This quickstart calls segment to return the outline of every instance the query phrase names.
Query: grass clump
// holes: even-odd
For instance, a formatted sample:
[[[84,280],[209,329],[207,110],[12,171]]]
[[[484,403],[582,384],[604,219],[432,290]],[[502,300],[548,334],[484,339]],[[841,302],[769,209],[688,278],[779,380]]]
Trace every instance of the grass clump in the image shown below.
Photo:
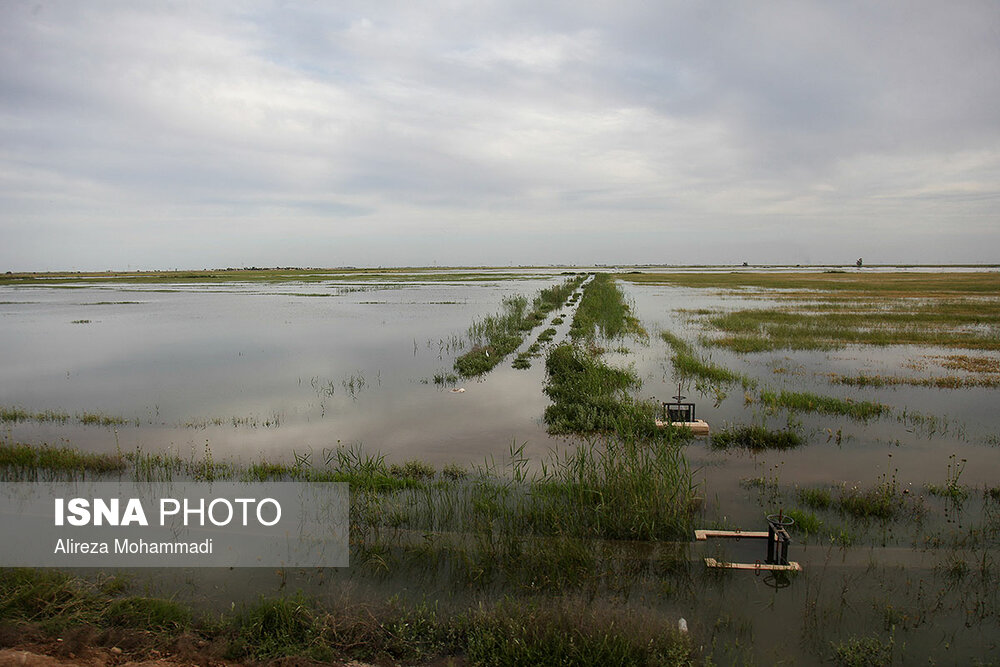
[[[121,472],[127,469],[127,461],[119,454],[108,454],[86,453],[67,447],[34,446],[20,443],[12,444],[0,439],[0,469],[7,469],[16,478],[27,479],[35,475],[40,471],[106,474]]]
[[[890,413],[892,409],[886,405],[869,401],[854,401],[850,399],[842,399],[820,395],[809,392],[796,392],[782,391],[778,393],[768,390],[760,392],[760,402],[772,409],[779,408],[785,408],[796,411],[818,412],[826,414],[845,416],[860,420],[866,420]]]
[[[658,429],[655,424],[656,407],[653,403],[636,400],[628,392],[642,384],[634,370],[615,368],[603,363],[598,358],[571,344],[565,343],[552,349],[546,359],[547,384],[544,390],[553,403],[545,409],[544,418],[551,433],[612,433],[624,438],[637,439],[666,440],[673,437],[673,429]]]
[[[324,647],[322,618],[301,594],[293,597],[261,599],[255,604],[244,607],[229,620],[226,628],[229,642],[227,653],[232,659],[246,659],[263,660],[292,655],[298,655],[322,660],[331,658],[329,649]]]
[[[555,462],[553,469],[534,482],[531,495],[519,509],[519,522],[542,534],[591,538],[638,540],[666,540],[687,538],[693,529],[693,518],[700,504],[692,473],[679,447],[669,445],[653,447],[641,442],[610,439],[599,446],[593,443],[581,445]]]
[[[911,377],[872,375],[863,373],[855,376],[845,376],[837,374],[830,374],[830,383],[852,386],[861,386],[882,387],[902,385],[928,387],[943,389],[953,389],[982,387],[991,388],[1000,387],[1000,377],[965,377],[951,376],[929,377]]]
[[[388,471],[391,476],[399,478],[407,478],[419,480],[425,480],[434,478],[437,473],[436,469],[431,465],[418,460],[412,460],[401,464],[392,464]]]
[[[882,474],[877,484],[872,488],[843,487],[835,504],[837,509],[842,513],[861,520],[874,519],[888,521],[903,516],[908,516],[915,519],[922,515],[923,508],[919,500],[900,487],[895,475]]]
[[[511,665],[608,665],[637,666],[660,664],[681,667],[697,664],[692,646],[686,637],[670,629],[643,624],[641,620],[614,614],[611,619],[604,619],[594,609],[551,609],[552,605],[514,605],[509,603],[493,611],[478,615],[468,637],[468,658],[472,664],[496,667]]]
[[[188,628],[192,621],[192,613],[190,609],[171,600],[143,597],[127,597],[111,601],[101,615],[102,622],[111,627],[134,628],[172,634],[180,632]]]
[[[583,338],[592,339],[599,333],[605,338],[611,339],[629,335],[645,338],[647,334],[637,318],[632,315],[631,308],[625,299],[624,294],[611,275],[600,273],[595,275],[592,281],[585,287],[570,328],[570,336],[575,340]]]
[[[833,503],[833,497],[829,489],[823,488],[801,488],[796,491],[796,495],[799,501],[804,505],[812,509],[821,510],[828,509]]]
[[[848,640],[831,645],[834,652],[833,658],[836,664],[845,667],[881,667],[892,664],[893,640],[884,641],[876,637],[853,637]]]
[[[456,359],[454,368],[462,377],[471,377],[483,374],[491,370],[522,343],[521,331],[527,307],[527,298],[522,296],[504,298],[502,313],[488,316],[482,320],[473,324],[469,331],[470,339],[476,342],[472,349]]]
[[[793,520],[792,530],[803,533],[807,535],[815,535],[819,533],[822,523],[813,512],[807,512],[796,509],[789,509],[784,513]]]
[[[455,370],[463,377],[473,377],[487,373],[522,344],[525,332],[544,322],[548,313],[562,305],[573,291],[582,283],[584,277],[578,276],[541,291],[532,302],[532,310],[528,312],[528,299],[521,295],[504,298],[502,311],[474,323],[467,333],[474,347],[456,359]]]
[[[743,448],[752,451],[762,451],[770,449],[791,449],[802,445],[805,441],[798,433],[789,430],[781,431],[772,431],[761,425],[753,425],[725,428],[712,434],[710,442],[712,447],[716,449],[722,449]]]
[[[78,423],[84,425],[117,426],[132,423],[138,425],[138,420],[128,420],[123,417],[90,412],[77,413],[75,417],[63,412],[56,411],[30,412],[16,407],[0,407],[0,422],[24,422],[31,421],[39,423],[48,423],[53,422],[66,423],[73,419]]]
[[[692,376],[703,379],[718,385],[741,384],[746,390],[757,384],[751,378],[697,356],[692,345],[667,330],[660,335],[673,349],[672,364],[676,372],[682,376]]]

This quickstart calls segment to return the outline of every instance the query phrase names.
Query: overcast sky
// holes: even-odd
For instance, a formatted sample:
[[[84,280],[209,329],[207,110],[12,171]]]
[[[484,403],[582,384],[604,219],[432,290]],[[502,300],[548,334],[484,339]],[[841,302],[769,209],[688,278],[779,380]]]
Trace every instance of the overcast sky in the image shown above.
[[[235,266],[444,265],[560,263],[787,263],[1000,263],[1000,3],[963,1],[615,2],[412,2],[99,2],[0,2],[0,270],[187,268]]]

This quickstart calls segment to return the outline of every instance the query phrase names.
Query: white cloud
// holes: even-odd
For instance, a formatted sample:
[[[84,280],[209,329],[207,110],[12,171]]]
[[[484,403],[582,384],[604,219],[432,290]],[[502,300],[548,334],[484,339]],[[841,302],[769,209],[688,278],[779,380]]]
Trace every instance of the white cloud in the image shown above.
[[[726,261],[711,252],[744,237],[787,245],[766,262],[788,256],[791,240],[816,262],[847,251],[829,240],[831,224],[845,236],[889,237],[905,226],[910,232],[886,250],[886,261],[926,261],[946,238],[951,262],[991,260],[983,245],[1000,191],[1000,64],[1000,8],[980,3],[775,4],[603,3],[548,4],[476,3],[281,4],[260,2],[171,5],[100,3],[4,4],[0,15],[0,264],[20,268],[57,268],[80,260],[68,238],[94,239],[88,259],[101,269],[123,258],[100,252],[118,238],[131,238],[132,264],[173,266],[187,262],[182,234],[194,230],[211,240],[199,263],[235,264],[248,255],[257,263],[323,263],[315,250],[335,247],[379,263],[519,261],[514,251],[548,239],[531,262],[567,247],[572,255],[548,261],[646,261],[652,237],[697,231],[699,261]],[[462,229],[433,245],[415,239]],[[265,260],[273,248],[284,248],[282,259]],[[691,250],[663,261],[693,258]],[[316,243],[283,242],[289,235]],[[401,239],[391,250],[382,239]]]

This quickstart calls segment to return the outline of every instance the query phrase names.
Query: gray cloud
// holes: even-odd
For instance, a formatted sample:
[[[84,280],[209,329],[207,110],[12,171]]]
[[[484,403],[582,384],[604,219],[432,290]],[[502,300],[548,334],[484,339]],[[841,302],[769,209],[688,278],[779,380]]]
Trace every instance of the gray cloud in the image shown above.
[[[298,264],[597,262],[845,262],[858,257],[887,262],[995,261],[1000,177],[1000,7],[972,2],[812,3],[188,3],[151,5],[117,2],[0,4],[0,267],[26,269]]]

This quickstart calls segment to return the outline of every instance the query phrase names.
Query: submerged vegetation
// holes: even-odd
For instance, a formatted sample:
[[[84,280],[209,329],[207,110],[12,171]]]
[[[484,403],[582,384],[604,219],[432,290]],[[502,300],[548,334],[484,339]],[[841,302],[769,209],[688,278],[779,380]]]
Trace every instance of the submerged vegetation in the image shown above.
[[[772,431],[760,425],[725,428],[712,433],[710,442],[712,447],[718,449],[744,448],[753,451],[761,451],[769,449],[789,449],[801,446],[804,442],[803,438],[797,433],[789,430],[779,431]]]
[[[570,327],[570,336],[574,339],[593,339],[598,333],[606,339],[613,339],[628,335],[644,338],[648,335],[637,318],[632,314],[632,310],[620,288],[610,274],[598,273],[585,288]]]
[[[839,415],[861,420],[867,420],[887,414],[891,412],[891,408],[885,404],[869,401],[857,401],[826,396],[808,392],[798,392],[765,390],[760,393],[760,402],[770,408],[784,408],[797,411],[812,412],[819,412],[832,415]]]
[[[468,338],[439,339],[435,362],[417,366],[424,379],[442,389],[460,382],[459,368],[440,368],[462,352],[469,374],[484,373],[513,352],[515,369],[529,366],[534,357],[545,357],[550,455],[529,455],[540,443],[515,444],[494,463],[489,442],[476,451],[490,457],[483,465],[468,465],[469,451],[458,453],[462,464],[393,459],[353,446],[289,453],[289,458],[232,461],[213,458],[207,440],[189,432],[180,437],[206,443],[203,457],[140,450],[92,453],[67,447],[25,445],[17,439],[54,429],[18,426],[19,421],[107,427],[134,423],[95,414],[0,409],[0,480],[133,479],[346,482],[351,488],[351,569],[262,573],[250,595],[239,572],[231,582],[235,604],[193,590],[195,583],[162,601],[120,579],[100,574],[93,582],[50,571],[0,570],[0,616],[9,636],[25,631],[63,637],[65,628],[83,628],[111,646],[122,629],[140,630],[122,662],[174,642],[205,641],[214,653],[202,661],[360,661],[382,664],[908,664],[920,660],[987,663],[997,654],[1000,489],[983,463],[999,443],[985,406],[1000,374],[996,355],[918,351],[923,360],[903,367],[920,372],[934,364],[943,378],[857,373],[902,355],[874,352],[739,357],[712,347],[740,350],[829,349],[872,342],[883,335],[893,343],[939,334],[942,347],[996,335],[995,275],[678,274],[677,282],[735,291],[738,299],[763,295],[771,302],[728,317],[722,305],[684,311],[708,329],[690,340],[657,331],[671,350],[670,364],[634,345],[608,340],[643,333],[619,283],[599,275],[585,289],[510,298],[501,312],[474,324]],[[760,529],[760,515],[782,512],[793,520],[793,557],[804,565],[806,575],[769,579],[764,573],[718,572],[704,567],[703,556],[727,555],[743,563],[747,542],[729,547],[691,541],[694,528]],[[712,439],[690,445],[685,431],[655,427],[659,404],[642,400],[644,381],[692,380],[703,397],[716,394]],[[944,405],[935,391],[876,391],[892,385],[970,388],[969,424],[919,413]],[[357,371],[342,380],[313,377],[312,387],[320,401],[362,395],[380,382]],[[874,387],[863,400],[812,393],[820,383]],[[316,280],[401,281],[418,275],[346,272]],[[844,424],[842,417],[870,421],[891,414],[881,401],[917,396],[924,404],[892,405],[893,418],[875,424]],[[485,280],[508,274],[440,272],[426,280]],[[905,483],[890,464],[884,469],[870,457],[886,447],[899,458]],[[778,629],[804,640],[776,646],[768,642]],[[229,274],[177,276],[194,283],[226,280]],[[572,344],[550,328],[573,320]],[[246,280],[313,280],[262,273]],[[526,387],[537,375],[519,375],[508,386]],[[677,631],[680,615],[691,624],[691,635]],[[271,417],[303,415],[292,405]],[[88,443],[111,433],[85,431]],[[447,400],[461,411],[473,401]],[[722,388],[743,387],[728,399]]]
[[[754,308],[725,313],[710,312],[694,313],[706,326],[720,333],[709,342],[742,353],[750,353],[784,349],[801,350],[830,350],[852,345],[889,345],[910,344],[985,350],[1000,350],[997,330],[1000,324],[1000,272],[933,273],[925,272],[901,273],[852,271],[840,274],[818,273],[766,273],[744,272],[723,273],[623,274],[621,278],[643,284],[662,283],[704,288],[739,290],[748,296],[756,295],[801,302],[789,308]]]
[[[752,388],[756,384],[754,380],[744,375],[735,372],[723,366],[714,363],[707,359],[697,356],[692,345],[669,331],[663,331],[660,336],[674,349],[671,361],[675,370],[680,377],[691,377],[698,378],[720,385],[739,384],[746,389]]]
[[[673,428],[658,428],[655,423],[658,408],[654,403],[636,400],[630,392],[642,385],[635,371],[611,367],[589,352],[572,344],[566,343],[551,349],[546,360],[547,384],[544,391],[553,402],[545,409],[544,418],[551,433],[574,433],[581,434],[608,433],[632,440],[671,441],[678,437]]]
[[[573,292],[585,279],[585,275],[573,276],[562,283],[543,290],[533,300],[529,312],[527,298],[520,295],[503,299],[503,310],[496,314],[487,316],[469,327],[468,335],[473,344],[472,349],[456,359],[454,368],[462,377],[473,377],[489,372],[522,344],[525,332],[544,322],[550,312],[562,306]],[[521,365],[528,359],[522,359]]]
[[[44,423],[49,422],[66,423],[73,421],[82,425],[116,426],[130,424],[138,425],[139,420],[128,420],[123,417],[92,412],[84,412],[73,415],[63,412],[56,411],[32,412],[13,407],[0,407],[0,422],[30,422]]]

